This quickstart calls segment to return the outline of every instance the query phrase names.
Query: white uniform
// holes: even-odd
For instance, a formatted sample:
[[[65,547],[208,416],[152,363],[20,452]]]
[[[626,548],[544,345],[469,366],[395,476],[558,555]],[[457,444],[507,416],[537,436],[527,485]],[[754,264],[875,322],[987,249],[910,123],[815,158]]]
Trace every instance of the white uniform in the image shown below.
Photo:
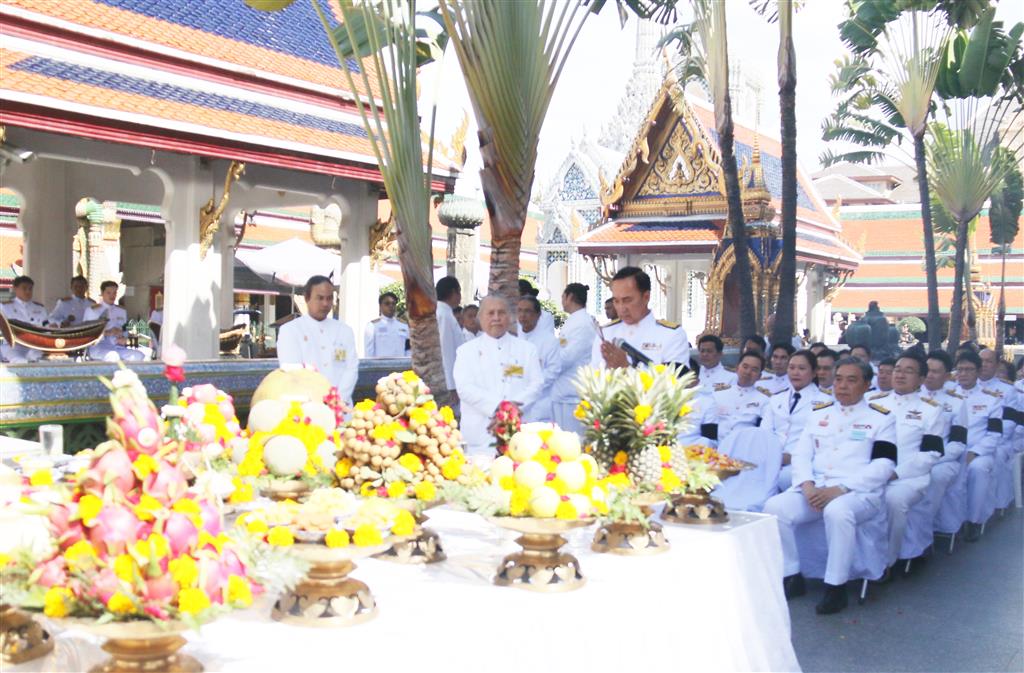
[[[958,386],[955,393],[964,398],[967,418],[967,451],[977,455],[967,466],[967,521],[976,524],[984,523],[994,512],[996,505],[996,466],[1002,434],[1002,401],[995,392],[984,389],[979,383],[969,390]]]
[[[157,325],[162,331],[163,319],[163,309],[153,309],[148,319],[148,323]],[[160,344],[160,337],[154,332],[153,337],[152,347],[154,351],[159,352]]]
[[[48,322],[48,315],[43,305],[33,301],[26,302],[16,297],[0,305],[0,310],[9,320],[16,320],[34,325],[42,326]],[[12,363],[34,362],[40,359],[43,355],[42,351],[24,346],[4,343],[0,348],[0,355],[5,360]]]
[[[291,320],[280,328],[277,341],[278,360],[281,367],[299,365],[311,366],[325,376],[331,384],[336,387],[340,398],[350,404],[358,376],[359,361],[353,331],[347,324],[331,317],[318,321],[306,314]]]
[[[476,338],[481,332],[475,334],[467,329],[462,327],[462,331],[464,343]]]
[[[554,335],[555,333],[555,323],[553,315],[548,311],[546,309],[542,308],[535,331],[539,330],[544,332],[548,332]],[[517,322],[516,327],[517,333],[523,333],[522,325]]]
[[[747,387],[736,385],[716,391],[712,394],[718,418],[717,439],[721,442],[735,429],[745,427],[757,427],[760,423],[764,413],[764,409],[772,395],[768,389],[757,384]]]
[[[1017,416],[1018,396],[1014,386],[997,378],[990,379],[986,381],[979,379],[977,384],[985,390],[995,392],[999,397],[1002,404],[1002,440],[999,444],[995,460],[995,478],[996,482],[995,503],[996,508],[1003,508],[1008,506],[1014,499],[1012,464],[1016,452],[1013,447],[1017,424]]]
[[[833,386],[823,387],[825,386],[819,386],[819,392],[823,395],[834,398],[834,390]]]
[[[831,401],[829,397],[821,393],[816,384],[811,383],[799,391],[789,388],[786,393],[773,395],[763,409],[763,415],[760,427],[764,428],[774,433],[779,439],[783,447],[783,452],[791,456],[802,433],[808,416],[815,404]],[[792,463],[781,466],[777,482],[780,492],[790,488]]]
[[[824,518],[828,550],[824,582],[834,586],[844,585],[848,579],[854,556],[857,525],[876,515],[881,507],[883,489],[894,469],[896,454],[896,432],[893,414],[879,405],[870,405],[863,400],[846,408],[835,402],[822,403],[812,410],[793,455],[793,485],[789,491],[775,496],[767,501],[763,512],[777,516],[784,557],[784,574],[788,576],[800,572],[800,561],[794,531],[795,526]],[[801,484],[810,480],[818,487],[843,486],[848,492],[832,500],[821,511],[813,509],[801,491]]]
[[[72,318],[69,325],[77,325],[82,323],[86,311],[94,302],[86,297],[71,296],[62,298],[57,301],[53,310],[49,316],[49,323],[53,325],[62,325],[67,318]]]
[[[501,401],[517,402],[521,408],[527,407],[539,397],[543,381],[537,349],[530,343],[507,333],[498,340],[482,332],[478,338],[459,347],[455,361],[454,376],[457,390],[462,406],[461,429],[470,453],[483,456],[492,456],[494,440],[488,428],[494,413]]]
[[[456,386],[453,373],[457,350],[464,342],[462,331],[454,314],[451,306],[446,303],[438,301],[436,311],[436,316],[439,332],[442,357],[442,363],[445,375],[446,385],[449,390],[453,390]]]
[[[710,368],[701,367],[699,374],[699,383],[706,388],[709,393],[736,384],[737,377],[735,372],[728,369],[720,363],[714,367]]]
[[[768,389],[773,395],[791,387],[791,383],[787,374],[778,375],[770,372],[763,375],[757,384]]]
[[[536,348],[541,364],[543,384],[540,393],[535,401],[523,410],[523,420],[527,422],[549,422],[553,420],[551,393],[560,371],[560,343],[553,333],[542,329],[538,324],[532,332],[520,331],[519,338],[532,344]]]
[[[696,444],[717,447],[717,442],[719,421],[716,406],[712,393],[700,385],[695,389],[696,393],[691,399],[690,403],[691,411],[687,418],[689,425],[677,438],[678,443],[683,446]]]
[[[366,325],[364,340],[365,354],[366,358],[395,357],[409,356],[409,326],[396,318],[381,316]]]
[[[689,367],[690,351],[687,335],[684,329],[677,324],[655,319],[653,312],[649,313],[637,323],[630,326],[619,319],[602,328],[604,338],[610,342],[617,338],[622,339],[651,359],[656,364],[672,363],[683,366]],[[595,367],[605,367],[605,362],[600,350],[601,340],[599,336],[594,339],[591,354],[591,364]]]
[[[958,531],[966,519],[966,471],[963,466],[966,448],[967,424],[966,407],[962,397],[943,389],[932,391],[922,386],[921,397],[934,400],[942,408],[944,452],[931,470],[931,478],[927,497],[932,511],[933,529],[941,533],[950,534]]]
[[[596,332],[593,320],[585,309],[581,308],[568,316],[561,329],[559,340],[560,349],[559,370],[551,391],[553,418],[556,424],[563,429],[582,433],[583,428],[573,414],[580,400],[574,384],[578,369],[590,363],[591,351]]]
[[[107,334],[89,349],[89,356],[94,360],[101,360],[109,362],[128,361],[142,361],[145,357],[141,351],[133,349],[118,343],[118,335]],[[107,318],[106,330],[117,328],[123,330],[127,322],[127,313],[125,309],[117,305],[100,302],[91,305],[86,311],[83,318],[85,322]]]
[[[888,565],[892,565],[899,559],[917,558],[931,543],[933,533],[931,507],[926,497],[930,483],[931,470],[944,451],[944,420],[942,407],[936,402],[915,392],[903,395],[893,392],[872,396],[874,401],[891,408],[896,420],[898,458],[895,473],[897,477],[886,486],[885,498],[889,519],[889,550]]]

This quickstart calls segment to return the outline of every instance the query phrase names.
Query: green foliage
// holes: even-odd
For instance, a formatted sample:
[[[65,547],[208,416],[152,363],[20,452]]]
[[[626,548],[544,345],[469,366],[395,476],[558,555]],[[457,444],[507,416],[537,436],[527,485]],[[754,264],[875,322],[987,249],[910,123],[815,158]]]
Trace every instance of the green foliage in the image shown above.
[[[382,287],[378,296],[386,292],[390,292],[396,295],[398,298],[396,309],[396,318],[406,322],[408,318],[407,313],[405,285],[401,282],[397,281]]]
[[[879,39],[887,26],[905,12],[910,11],[928,12],[942,17],[948,25],[963,30],[974,26],[990,4],[987,0],[852,0],[848,4],[848,17],[839,26],[841,39],[853,53],[861,55],[872,52],[878,47]]]
[[[943,99],[993,96],[998,93],[1024,101],[1024,56],[1021,47],[1021,37],[1024,32],[1024,23],[1018,23],[1008,31],[1004,31],[1002,22],[994,20],[995,8],[990,6],[982,14],[970,34],[961,29],[950,43],[941,65],[936,91]]]
[[[926,332],[926,326],[923,320],[915,316],[906,316],[897,323],[897,329],[902,329],[903,325],[907,325],[911,334],[920,334]]]
[[[543,308],[552,314],[556,328],[560,328],[564,323],[567,318],[567,315],[555,301],[548,299],[538,300]]]
[[[1019,220],[1024,202],[1024,182],[1018,164],[1003,154],[1003,161],[1009,161],[1009,167],[1002,181],[993,193],[990,200],[989,217],[991,232],[990,241],[997,246],[995,252],[1008,252],[1019,231]]]

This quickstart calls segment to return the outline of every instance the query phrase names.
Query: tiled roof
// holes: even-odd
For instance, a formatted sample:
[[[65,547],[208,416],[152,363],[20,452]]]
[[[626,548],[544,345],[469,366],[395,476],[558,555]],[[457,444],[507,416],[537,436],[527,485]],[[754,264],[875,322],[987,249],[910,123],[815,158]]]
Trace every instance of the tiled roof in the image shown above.
[[[719,234],[717,225],[712,220],[654,220],[632,221],[623,220],[610,222],[600,226],[585,234],[576,241],[580,253],[586,254],[597,251],[607,254],[613,250],[617,251],[619,247],[640,246],[666,252],[689,250],[711,250],[719,244]]]

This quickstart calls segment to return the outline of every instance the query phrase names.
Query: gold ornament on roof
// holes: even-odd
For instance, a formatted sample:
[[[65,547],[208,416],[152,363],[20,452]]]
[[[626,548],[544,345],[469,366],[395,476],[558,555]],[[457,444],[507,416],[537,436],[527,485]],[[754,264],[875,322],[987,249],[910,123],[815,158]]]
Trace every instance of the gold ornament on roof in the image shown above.
[[[387,259],[397,253],[396,234],[393,215],[384,220],[379,219],[370,227],[369,236],[369,251],[371,268],[376,269],[383,265]]]
[[[229,202],[231,187],[245,173],[245,162],[232,161],[229,166],[225,178],[223,190],[220,200],[216,203],[212,196],[200,210],[200,258],[204,259],[220,226],[220,219]]]

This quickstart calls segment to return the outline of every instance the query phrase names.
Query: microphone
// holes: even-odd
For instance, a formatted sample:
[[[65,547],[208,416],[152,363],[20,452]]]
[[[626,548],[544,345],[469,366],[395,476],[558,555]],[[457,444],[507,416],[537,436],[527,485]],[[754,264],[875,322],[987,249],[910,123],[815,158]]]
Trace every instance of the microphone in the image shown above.
[[[633,363],[633,366],[642,365],[650,365],[654,361],[636,348],[621,338],[613,338],[612,344],[620,348],[629,356]]]

